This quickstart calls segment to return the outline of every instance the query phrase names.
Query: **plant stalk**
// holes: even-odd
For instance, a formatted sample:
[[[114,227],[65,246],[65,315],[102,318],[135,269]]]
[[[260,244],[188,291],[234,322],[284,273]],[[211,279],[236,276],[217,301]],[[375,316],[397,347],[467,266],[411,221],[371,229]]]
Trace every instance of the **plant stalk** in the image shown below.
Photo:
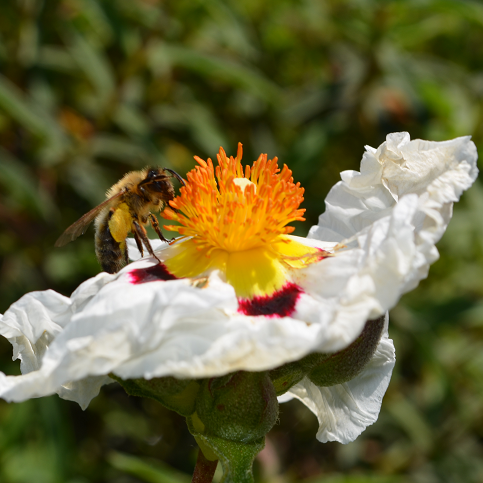
[[[213,478],[218,462],[218,460],[213,461],[207,460],[200,448],[198,455],[197,460],[192,479],[192,483],[212,483]]]

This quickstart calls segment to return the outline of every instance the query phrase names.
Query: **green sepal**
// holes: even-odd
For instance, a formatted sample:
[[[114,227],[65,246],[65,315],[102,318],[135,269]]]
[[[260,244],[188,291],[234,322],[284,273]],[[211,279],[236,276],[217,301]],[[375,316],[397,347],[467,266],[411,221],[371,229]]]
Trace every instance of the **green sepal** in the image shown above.
[[[147,397],[154,399],[167,408],[176,412],[184,416],[188,416],[194,413],[196,399],[201,385],[196,380],[188,379],[177,379],[171,376],[147,380],[143,379],[128,379],[124,380],[113,374],[109,376],[121,384],[127,393],[132,396]]]
[[[230,441],[213,435],[203,434],[204,430],[204,426],[196,413],[187,419],[188,427],[195,438],[201,450],[207,459],[211,461],[218,459],[222,466],[223,473],[220,483],[254,483],[253,470],[253,463],[256,456],[263,448],[265,444],[265,438],[263,437],[244,443],[234,441]]]

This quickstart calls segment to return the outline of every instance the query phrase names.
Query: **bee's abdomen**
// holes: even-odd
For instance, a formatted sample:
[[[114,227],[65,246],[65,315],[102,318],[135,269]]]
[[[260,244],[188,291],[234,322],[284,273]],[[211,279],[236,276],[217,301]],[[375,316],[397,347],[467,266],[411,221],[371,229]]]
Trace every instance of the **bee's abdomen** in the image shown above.
[[[128,264],[128,255],[125,238],[118,242],[112,236],[109,226],[109,220],[112,216],[113,211],[110,211],[102,222],[98,223],[95,238],[95,247],[96,255],[101,266],[104,271],[110,273],[116,273]]]

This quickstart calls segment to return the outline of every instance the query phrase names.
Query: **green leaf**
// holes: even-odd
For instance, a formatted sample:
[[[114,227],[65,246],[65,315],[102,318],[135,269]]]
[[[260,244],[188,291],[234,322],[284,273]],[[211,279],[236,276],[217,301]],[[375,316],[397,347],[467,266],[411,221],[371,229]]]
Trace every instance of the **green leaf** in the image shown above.
[[[36,136],[45,140],[46,145],[43,159],[57,161],[64,151],[66,144],[66,140],[63,132],[55,120],[49,114],[30,98],[23,93],[12,83],[6,78],[0,75],[0,107],[9,115],[22,125],[26,129]]]
[[[112,185],[114,180],[108,176],[106,171],[99,164],[95,164],[91,158],[80,156],[71,160],[67,166],[65,171],[66,177],[75,191],[94,206],[103,201],[106,190]]]
[[[56,208],[48,192],[41,187],[33,177],[30,171],[16,158],[6,151],[0,148],[0,184],[12,201],[18,204],[24,209],[30,210],[45,219],[50,219],[52,215],[57,214]]]
[[[78,72],[78,67],[71,53],[60,47],[52,45],[44,45],[39,48],[37,63],[41,67],[59,72],[74,73]]]
[[[113,96],[115,88],[115,78],[109,62],[105,53],[100,50],[95,48],[88,39],[72,28],[67,28],[65,34],[70,51],[73,57],[93,86],[97,95],[97,109],[101,111],[106,108]]]
[[[148,135],[150,131],[150,127],[149,122],[141,111],[134,106],[127,103],[118,104],[117,108],[113,114],[113,120],[120,128],[128,134],[133,136],[144,137]]]
[[[280,95],[280,90],[278,86],[266,78],[255,68],[251,66],[246,66],[227,58],[222,58],[219,56],[215,56],[182,46],[166,44],[159,42],[153,42],[148,52],[148,56],[152,68],[156,71],[156,66],[159,62],[164,70],[167,60],[173,66],[177,66],[186,68],[218,81],[225,82],[248,91],[262,99],[275,104],[279,99]]]
[[[386,407],[389,412],[399,423],[402,429],[404,429],[411,439],[414,445],[422,451],[427,452],[431,450],[433,443],[433,439],[431,429],[417,406],[408,399],[398,398],[391,401]]]
[[[346,476],[342,475],[325,475],[321,478],[317,478],[306,480],[304,480],[304,483],[409,483],[409,480],[402,478],[398,476],[376,476],[350,475]]]
[[[142,146],[121,136],[107,133],[101,133],[91,139],[90,144],[91,155],[94,157],[104,157],[118,162],[120,161],[138,168],[148,163],[149,159],[146,149]]]
[[[108,456],[107,459],[111,466],[123,472],[131,475],[143,481],[150,483],[189,483],[190,479],[188,475],[181,473],[158,461],[143,459],[134,456],[112,451]]]

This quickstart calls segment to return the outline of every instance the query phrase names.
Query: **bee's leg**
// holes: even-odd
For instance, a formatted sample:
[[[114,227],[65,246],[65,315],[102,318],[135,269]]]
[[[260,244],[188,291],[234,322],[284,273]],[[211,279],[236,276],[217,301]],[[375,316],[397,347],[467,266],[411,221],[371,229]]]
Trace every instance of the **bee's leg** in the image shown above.
[[[146,248],[150,255],[157,259],[160,264],[161,260],[156,256],[150,243],[146,231],[143,226],[142,226],[135,220],[133,220],[132,227],[132,231],[134,234],[136,238],[137,235],[142,242],[143,242]]]
[[[160,230],[159,225],[159,223],[155,215],[151,213],[149,213],[149,219],[151,223],[152,226],[158,235],[161,240],[165,242],[169,243],[173,240],[167,240],[164,236]]]
[[[140,238],[136,231],[133,231],[135,241],[142,258],[144,255],[144,251],[142,243]]]

